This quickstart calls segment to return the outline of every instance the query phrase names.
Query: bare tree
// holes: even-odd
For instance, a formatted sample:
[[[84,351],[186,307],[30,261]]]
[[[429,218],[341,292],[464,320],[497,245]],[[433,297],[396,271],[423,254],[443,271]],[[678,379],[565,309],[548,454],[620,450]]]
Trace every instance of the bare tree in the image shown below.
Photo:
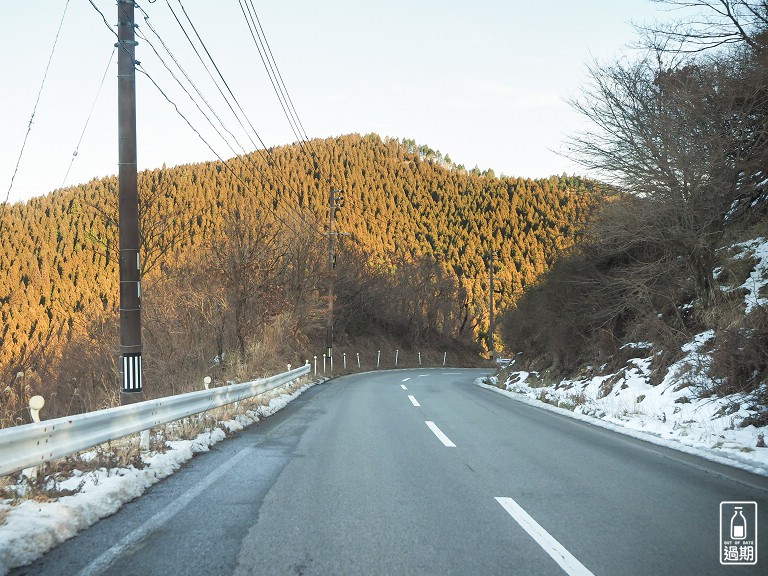
[[[161,171],[156,179],[146,175],[139,180],[139,214],[141,263],[141,276],[143,277],[159,267],[169,255],[173,254],[177,246],[189,233],[189,216],[178,212],[173,207],[173,202],[169,201],[172,193],[170,181],[164,178]],[[114,183],[108,187],[110,194],[99,204],[94,203],[90,206],[100,215],[104,223],[104,231],[102,235],[90,237],[95,248],[106,256],[107,260],[114,258],[119,260],[118,223],[118,196]]]
[[[756,52],[763,51],[768,41],[764,31],[768,28],[768,3],[764,0],[755,1],[745,0],[651,0],[668,8],[670,13],[680,17],[674,20],[638,26],[643,35],[643,45],[652,47],[668,54],[687,54],[701,52],[733,44],[746,45]]]
[[[591,66],[592,83],[581,98],[571,104],[592,122],[592,128],[573,137],[570,144],[571,157],[626,192],[647,200],[643,206],[652,214],[643,233],[646,239],[661,237],[669,252],[685,257],[695,283],[697,298],[706,307],[717,294],[714,285],[715,251],[728,223],[734,219],[745,199],[761,194],[759,177],[766,154],[765,73],[746,82],[745,70],[754,69],[752,56],[737,51],[729,59],[703,58],[676,69],[659,69],[659,59],[647,58],[631,63]]]
[[[278,246],[279,231],[276,226],[264,221],[260,214],[253,214],[248,207],[241,209],[234,208],[229,215],[223,242],[213,246],[210,273],[219,277],[222,283],[237,340],[237,347],[242,357],[245,357],[247,339],[266,327],[266,320],[277,313],[284,303],[283,288],[278,281],[278,273],[283,255]]]

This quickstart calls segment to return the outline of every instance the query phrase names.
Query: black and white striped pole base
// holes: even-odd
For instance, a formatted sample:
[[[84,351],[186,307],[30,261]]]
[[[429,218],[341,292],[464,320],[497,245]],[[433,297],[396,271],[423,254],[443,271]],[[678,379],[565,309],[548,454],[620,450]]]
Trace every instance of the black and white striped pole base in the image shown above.
[[[142,391],[142,358],[141,353],[124,353],[122,356],[122,381],[121,392],[130,394],[133,393],[138,393]]]

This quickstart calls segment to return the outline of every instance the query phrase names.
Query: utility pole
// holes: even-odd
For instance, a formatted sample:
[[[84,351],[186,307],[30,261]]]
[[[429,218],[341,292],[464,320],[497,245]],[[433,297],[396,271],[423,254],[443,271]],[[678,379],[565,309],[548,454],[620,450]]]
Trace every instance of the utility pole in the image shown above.
[[[326,327],[326,353],[330,361],[332,369],[333,363],[333,316],[334,294],[335,267],[336,261],[334,249],[335,225],[335,213],[336,209],[342,207],[344,203],[343,191],[331,188],[329,196],[329,218],[328,241],[328,270],[329,278],[328,301],[328,307]]]
[[[490,284],[489,305],[489,322],[488,347],[492,361],[495,360],[494,334],[495,330],[494,305],[494,258],[497,252],[490,249],[489,254]]]
[[[142,389],[141,300],[139,248],[140,239],[138,209],[135,68],[135,28],[133,0],[117,0],[118,16],[118,42],[114,45],[118,50],[118,129],[119,151],[119,221],[120,281],[120,343],[122,364],[121,404],[127,404],[140,400]]]

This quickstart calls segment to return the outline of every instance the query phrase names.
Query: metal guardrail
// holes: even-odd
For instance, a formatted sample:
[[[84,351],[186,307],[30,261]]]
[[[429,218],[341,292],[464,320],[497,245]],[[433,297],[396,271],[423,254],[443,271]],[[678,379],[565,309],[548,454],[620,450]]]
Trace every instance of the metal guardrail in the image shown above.
[[[271,377],[209,390],[198,391],[82,414],[18,426],[0,430],[0,476],[9,474],[84,450],[92,447],[218,407],[246,399],[271,390],[309,373],[310,365],[303,366]]]

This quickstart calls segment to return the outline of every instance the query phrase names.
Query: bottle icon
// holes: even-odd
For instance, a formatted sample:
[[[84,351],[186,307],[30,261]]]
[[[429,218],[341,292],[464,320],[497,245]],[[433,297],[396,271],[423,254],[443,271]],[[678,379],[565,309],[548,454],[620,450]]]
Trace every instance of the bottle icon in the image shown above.
[[[733,516],[730,523],[730,535],[732,540],[739,540],[746,539],[747,535],[747,525],[746,520],[741,511],[743,507],[735,507]]]

